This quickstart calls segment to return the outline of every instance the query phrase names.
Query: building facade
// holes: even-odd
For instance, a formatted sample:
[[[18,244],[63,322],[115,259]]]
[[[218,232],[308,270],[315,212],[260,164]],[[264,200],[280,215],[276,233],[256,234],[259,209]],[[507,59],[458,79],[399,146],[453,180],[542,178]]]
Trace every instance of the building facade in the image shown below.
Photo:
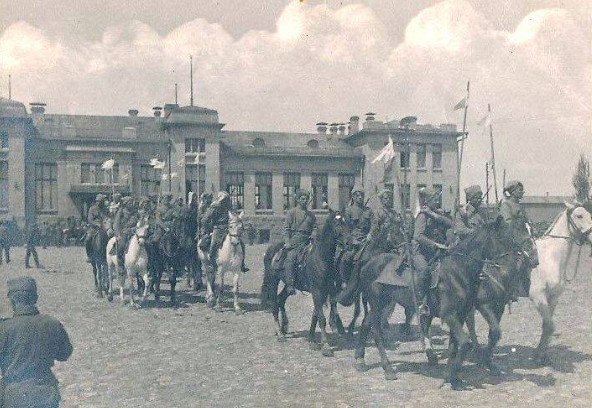
[[[155,196],[168,193],[185,198],[190,191],[197,193],[227,190],[233,202],[243,208],[247,218],[259,232],[261,240],[274,239],[280,233],[285,211],[292,206],[296,189],[303,188],[312,192],[312,210],[322,214],[324,201],[334,210],[347,206],[351,189],[356,185],[363,188],[371,206],[376,205],[376,192],[383,187],[399,192],[401,199],[396,201],[413,210],[419,187],[430,186],[440,191],[443,209],[451,209],[455,200],[457,165],[457,139],[460,135],[454,125],[419,125],[412,116],[401,121],[381,122],[370,112],[363,123],[354,115],[348,123],[318,123],[316,133],[294,133],[243,131],[225,131],[216,111],[195,106],[180,107],[172,104],[154,108],[153,116],[139,116],[137,110],[131,109],[126,116],[100,116],[47,114],[43,103],[32,103],[28,112],[22,103],[0,98],[0,212],[22,223],[27,219],[65,218],[69,216],[84,217],[96,194],[118,192],[135,196]],[[395,142],[395,156],[390,166],[372,162],[390,138]],[[101,164],[110,158],[116,162],[112,170],[103,170]],[[155,169],[151,164],[155,159],[166,162],[163,169]]]

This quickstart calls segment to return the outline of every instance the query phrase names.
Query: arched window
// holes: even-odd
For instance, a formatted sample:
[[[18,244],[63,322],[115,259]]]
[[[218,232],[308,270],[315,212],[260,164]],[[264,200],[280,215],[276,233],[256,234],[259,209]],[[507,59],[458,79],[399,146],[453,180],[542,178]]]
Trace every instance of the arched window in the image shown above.
[[[255,147],[264,147],[265,145],[265,141],[261,138],[257,138],[252,141],[252,145]]]
[[[312,139],[307,142],[307,146],[311,148],[319,148],[319,144],[318,140]]]

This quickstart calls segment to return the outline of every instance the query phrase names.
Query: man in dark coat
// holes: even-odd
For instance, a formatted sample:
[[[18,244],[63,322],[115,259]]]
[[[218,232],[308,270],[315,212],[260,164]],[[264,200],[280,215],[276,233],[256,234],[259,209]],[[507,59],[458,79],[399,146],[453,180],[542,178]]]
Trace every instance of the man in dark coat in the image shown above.
[[[3,408],[59,408],[60,397],[58,382],[51,370],[55,360],[66,361],[70,356],[73,349],[67,333],[59,321],[49,316],[39,314],[36,304],[38,296],[35,279],[29,277],[20,277],[7,280],[8,294],[14,314],[12,318],[0,322],[0,367],[2,372]]]
[[[372,216],[370,230],[368,236],[368,240],[378,252],[396,252],[401,244],[405,242],[402,226],[402,218],[393,208],[393,192],[387,189],[383,189],[379,194],[380,206]]]
[[[90,264],[90,255],[92,250],[91,247],[92,241],[95,235],[103,226],[104,221],[107,216],[104,203],[105,203],[105,196],[102,194],[97,194],[95,198],[95,203],[90,207],[88,211],[87,218],[88,225],[87,234],[85,240],[85,246],[88,259],[87,260]]]
[[[458,212],[454,221],[454,225],[453,230],[455,237],[461,240],[469,235],[478,227],[483,225],[487,218],[487,209],[483,204],[483,193],[479,185],[473,185],[465,189],[466,202],[465,206],[461,207]]]
[[[4,251],[5,259],[7,264],[10,263],[10,252],[11,240],[10,231],[7,224],[5,220],[0,220],[0,264],[2,264],[2,251]]]
[[[37,268],[43,268],[40,264],[38,254],[35,247],[38,244],[40,237],[39,229],[36,222],[31,222],[26,226],[25,246],[26,244],[25,267],[30,269],[30,258],[32,254],[36,267]]]

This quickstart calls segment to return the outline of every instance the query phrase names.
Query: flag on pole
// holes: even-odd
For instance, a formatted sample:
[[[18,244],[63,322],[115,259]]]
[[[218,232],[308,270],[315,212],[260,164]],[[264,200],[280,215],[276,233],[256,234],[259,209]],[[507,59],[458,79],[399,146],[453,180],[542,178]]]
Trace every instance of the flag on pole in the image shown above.
[[[200,163],[200,155],[201,154],[197,153],[194,160],[194,164],[195,164],[199,165]]]
[[[168,174],[164,173],[161,175],[161,180],[166,181],[164,180],[168,180]]]
[[[172,172],[170,175],[171,179],[174,178],[178,177],[178,173],[176,172]]]
[[[156,158],[152,158],[150,161],[150,165],[153,166],[155,166],[158,162],[159,164],[159,160]]]
[[[486,127],[491,125],[492,124],[491,120],[491,116],[489,112],[488,114],[483,117],[482,119],[477,122],[477,125]]]
[[[395,156],[394,145],[393,141],[391,136],[389,136],[389,141],[372,161],[371,163],[373,164],[377,162],[381,161],[386,164],[390,162],[394,157]]]
[[[120,180],[124,180],[125,181],[129,179],[129,173],[126,173],[120,176]]]
[[[466,108],[468,105],[467,97],[465,97],[457,103],[454,107],[453,110],[458,110]]]
[[[109,170],[113,169],[115,163],[114,159],[110,159],[102,163],[101,168],[104,170]]]

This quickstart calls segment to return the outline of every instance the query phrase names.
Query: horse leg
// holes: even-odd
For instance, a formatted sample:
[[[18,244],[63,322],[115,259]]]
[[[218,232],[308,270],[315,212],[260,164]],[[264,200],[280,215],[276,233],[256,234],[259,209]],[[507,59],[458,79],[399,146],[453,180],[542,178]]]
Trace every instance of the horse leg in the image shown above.
[[[281,342],[285,342],[286,340],[285,335],[282,331],[282,326],[280,322],[279,315],[279,305],[278,296],[276,296],[273,300],[272,308],[271,309],[277,329],[276,330],[277,341]],[[276,283],[275,287],[277,292],[277,284],[279,283]]]
[[[169,269],[169,274],[170,296],[170,300],[172,305],[176,305],[176,290],[177,272],[179,269],[179,265],[175,264],[172,265],[172,269],[173,270]]]
[[[151,276],[148,270],[146,269],[145,268],[143,276],[142,274],[143,282],[143,287],[142,302],[144,302],[148,295],[150,286],[151,286]]]
[[[405,321],[401,329],[402,334],[407,338],[411,338],[413,334],[412,331],[412,327],[411,325],[413,317],[415,313],[415,311],[413,307],[406,307],[404,308],[405,316]]]
[[[549,364],[548,349],[553,333],[555,329],[553,319],[553,315],[554,307],[551,300],[549,302],[545,295],[545,299],[533,299],[540,314],[542,318],[542,332],[539,343],[534,354],[534,358],[538,364],[543,365]]]
[[[316,328],[318,321],[318,317],[316,311],[316,309],[313,305],[313,310],[311,316],[311,321],[308,338],[309,344],[309,348],[312,350],[318,350],[322,349],[320,344],[316,342]]]
[[[234,310],[236,314],[244,314],[244,310],[241,307],[239,301],[239,290],[240,276],[240,272],[238,269],[234,271],[233,280],[233,288],[234,306]]]
[[[361,372],[369,370],[365,363],[365,352],[366,344],[371,324],[371,314],[375,312],[372,309],[370,312],[365,314],[360,327],[359,332],[358,344],[355,353],[355,358],[354,367],[357,371]]]
[[[476,333],[475,318],[475,310],[473,310],[468,313],[466,320],[466,323],[473,349],[478,350],[479,349],[479,345],[478,340]]]
[[[224,265],[217,265],[217,272],[216,276],[218,283],[215,289],[215,311],[222,311],[223,295],[225,271]]]
[[[102,293],[100,287],[98,273],[98,268],[96,262],[95,263],[93,259],[93,262],[91,263],[93,271],[93,276],[94,280],[95,290],[97,293],[97,298],[102,298]]]
[[[419,322],[422,335],[421,343],[424,351],[428,360],[429,365],[433,366],[438,364],[438,357],[433,348],[431,341],[431,335],[430,335],[433,316],[430,314],[419,314]],[[412,308],[405,308],[407,318],[407,309],[415,310]],[[411,312],[411,317],[413,314]]]
[[[330,296],[330,324],[332,331],[336,331],[341,335],[345,335],[346,333],[342,320],[338,312],[337,306],[337,302],[335,296]]]
[[[489,327],[488,344],[483,355],[483,362],[486,368],[494,375],[501,375],[501,371],[493,362],[493,352],[495,347],[501,336],[501,332],[500,323],[501,313],[492,310],[491,305],[484,305],[479,307],[479,311],[487,322]],[[474,316],[473,312],[468,314]]]
[[[322,355],[326,357],[333,357],[333,352],[330,347],[328,341],[328,337],[326,329],[326,319],[324,313],[323,308],[326,298],[326,294],[322,293],[321,289],[315,288],[312,292],[314,307],[314,312],[317,317],[319,327],[321,331],[321,335]]]
[[[135,283],[134,282],[136,273],[135,268],[131,267],[130,267],[128,271],[129,289],[129,293],[130,301],[129,305],[130,307],[134,307],[136,306],[134,298],[135,287]],[[122,292],[123,294],[123,290],[122,288]]]
[[[353,337],[356,322],[361,312],[361,298],[359,295],[358,298],[354,303],[354,313],[351,321],[348,327],[347,331],[349,336]]]
[[[463,389],[463,383],[459,376],[460,371],[465,358],[471,346],[470,340],[463,329],[463,322],[458,313],[447,317],[445,320],[450,329],[451,337],[454,336],[454,339],[456,351],[453,356],[449,356],[448,362],[449,376],[449,382],[454,390],[459,390]]]
[[[127,271],[125,270],[119,272],[118,280],[119,284],[120,300],[123,305],[125,302],[124,294],[124,290],[126,278]]]
[[[215,271],[213,267],[209,265],[202,263],[202,264],[206,269],[206,303],[208,307],[213,308],[215,305],[214,293],[215,287]]]
[[[289,295],[286,286],[284,287],[278,296],[278,304],[280,312],[281,322],[280,327],[281,331],[284,335],[288,333],[289,322],[288,319],[285,307],[285,304]]]
[[[388,358],[385,348],[384,339],[384,334],[382,324],[384,314],[389,312],[390,302],[384,302],[386,293],[389,289],[380,288],[376,292],[378,301],[373,305],[372,309],[379,311],[373,315],[373,319],[371,322],[371,328],[376,345],[380,355],[381,365],[384,371],[386,381],[387,380],[396,380],[397,376],[396,372]]]

